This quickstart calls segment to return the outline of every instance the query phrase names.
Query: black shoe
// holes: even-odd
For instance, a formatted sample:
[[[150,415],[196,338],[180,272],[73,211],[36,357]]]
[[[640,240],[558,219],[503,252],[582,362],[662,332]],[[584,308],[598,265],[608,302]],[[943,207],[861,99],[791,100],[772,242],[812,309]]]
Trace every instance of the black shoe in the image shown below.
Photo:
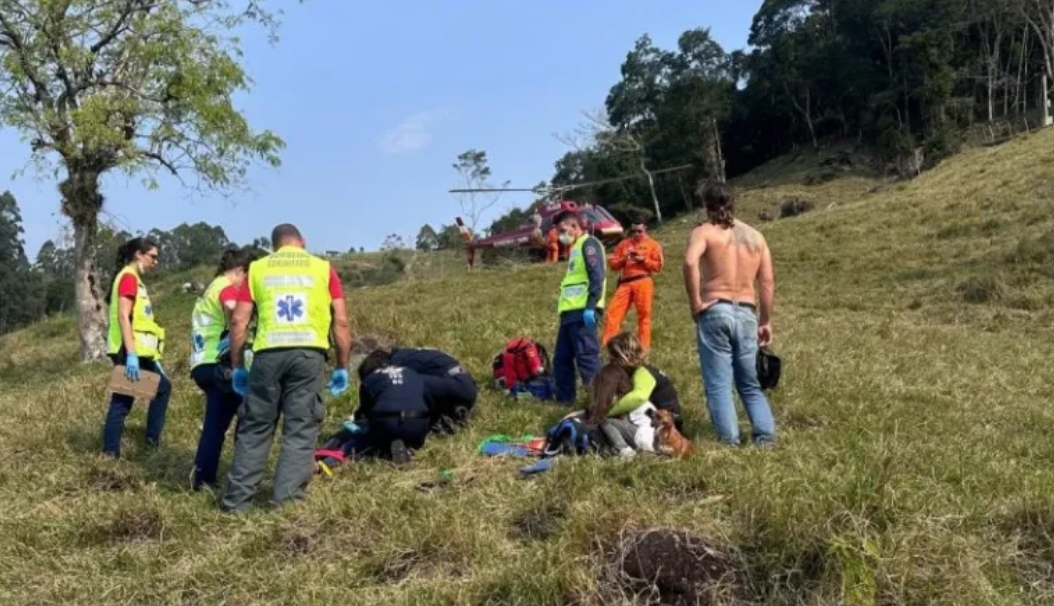
[[[405,444],[402,440],[396,440],[391,443],[391,454],[393,463],[397,465],[404,465],[410,462],[410,456]]]
[[[459,427],[463,427],[468,424],[471,417],[471,409],[462,406],[454,408],[454,423]]]

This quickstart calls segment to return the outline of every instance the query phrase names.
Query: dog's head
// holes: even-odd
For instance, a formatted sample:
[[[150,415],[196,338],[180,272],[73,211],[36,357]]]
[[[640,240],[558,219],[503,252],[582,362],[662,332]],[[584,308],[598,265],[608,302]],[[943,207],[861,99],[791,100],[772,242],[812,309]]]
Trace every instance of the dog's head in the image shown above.
[[[653,423],[656,427],[663,429],[669,429],[675,427],[675,422],[673,414],[671,411],[662,409],[657,409],[651,412],[650,410]]]

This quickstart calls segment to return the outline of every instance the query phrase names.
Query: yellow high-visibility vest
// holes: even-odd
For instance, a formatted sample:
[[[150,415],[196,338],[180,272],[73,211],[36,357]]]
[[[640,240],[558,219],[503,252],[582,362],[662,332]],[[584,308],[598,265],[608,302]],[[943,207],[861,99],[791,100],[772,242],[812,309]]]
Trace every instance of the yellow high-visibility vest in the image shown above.
[[[115,355],[124,347],[119,320],[119,301],[118,288],[123,277],[130,274],[135,277],[137,285],[137,295],[133,304],[132,321],[132,329],[135,341],[135,353],[139,358],[146,359],[161,360],[164,347],[165,330],[154,319],[152,304],[146,288],[137,272],[128,265],[117,274],[111,287],[108,339],[108,354]]]
[[[257,329],[253,347],[254,352],[283,348],[310,348],[328,350],[330,325],[332,321],[329,285],[331,270],[328,262],[296,247],[286,246],[250,265],[248,286],[257,310]]]
[[[584,233],[575,243],[570,251],[567,271],[561,283],[558,313],[585,309],[589,294],[589,277],[583,254],[584,245],[590,236]],[[605,304],[607,279],[606,274],[601,289],[601,294],[597,304],[597,309],[602,309]],[[600,257],[602,263],[605,256],[603,245],[597,240],[601,247]]]

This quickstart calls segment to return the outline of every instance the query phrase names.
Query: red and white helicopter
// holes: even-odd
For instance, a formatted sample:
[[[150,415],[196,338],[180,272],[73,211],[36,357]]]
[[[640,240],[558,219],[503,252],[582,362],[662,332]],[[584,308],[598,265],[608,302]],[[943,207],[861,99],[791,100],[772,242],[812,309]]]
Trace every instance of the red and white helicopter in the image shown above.
[[[621,177],[556,187],[538,187],[529,189],[507,188],[453,189],[449,193],[508,192],[531,192],[540,197],[531,221],[515,229],[494,234],[477,240],[460,217],[455,217],[462,239],[466,245],[466,251],[469,268],[473,267],[477,250],[501,248],[526,248],[541,252],[547,248],[547,235],[552,226],[553,218],[562,211],[569,210],[577,211],[584,221],[586,230],[603,241],[607,245],[614,245],[623,237],[624,229],[620,222],[603,206],[591,204],[580,204],[562,197],[567,192],[586,187],[603,185],[642,177],[645,175],[631,175]],[[681,171],[692,167],[691,164],[654,171],[652,175]]]

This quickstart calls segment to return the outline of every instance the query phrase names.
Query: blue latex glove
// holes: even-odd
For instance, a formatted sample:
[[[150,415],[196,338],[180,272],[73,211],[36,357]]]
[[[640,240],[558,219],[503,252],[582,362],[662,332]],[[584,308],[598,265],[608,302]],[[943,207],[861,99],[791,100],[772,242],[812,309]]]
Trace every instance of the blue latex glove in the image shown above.
[[[230,348],[230,340],[229,336],[222,338],[218,344],[218,350],[216,351],[222,352]]]
[[[136,353],[127,354],[125,363],[126,367],[125,376],[132,381],[138,381],[140,378],[140,372],[139,359]]]
[[[586,326],[591,330],[595,329],[596,325],[596,317],[594,309],[585,309],[583,316]]]
[[[232,374],[232,386],[235,392],[243,396],[246,394],[247,390],[249,374],[245,368],[236,368]]]
[[[334,369],[327,387],[329,387],[331,394],[335,396],[339,395],[348,389],[349,383],[349,375],[347,370],[342,368]]]

